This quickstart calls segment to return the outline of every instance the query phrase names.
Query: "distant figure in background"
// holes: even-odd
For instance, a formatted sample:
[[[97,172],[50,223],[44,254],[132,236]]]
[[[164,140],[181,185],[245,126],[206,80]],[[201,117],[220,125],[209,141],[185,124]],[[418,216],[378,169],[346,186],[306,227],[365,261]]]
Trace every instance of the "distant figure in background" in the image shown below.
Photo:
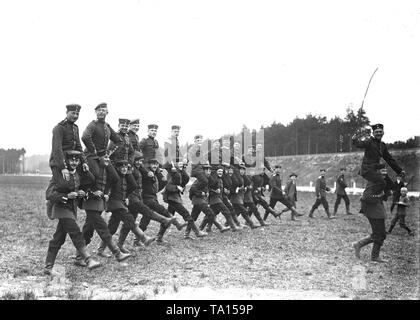
[[[297,194],[297,188],[296,184],[297,174],[293,173],[289,175],[289,181],[286,183],[285,190],[284,189],[286,199],[290,202],[292,206],[296,208]],[[291,220],[293,221],[297,221],[296,217],[297,215],[292,212],[291,215]],[[282,213],[286,212],[290,210],[289,208],[284,208],[286,209],[283,209]]]
[[[326,170],[321,168],[320,172],[320,176],[317,178],[315,187],[316,199],[316,200],[310,211],[309,216],[310,218],[314,218],[313,216],[313,212],[318,208],[320,204],[322,204],[329,219],[334,219],[335,217],[330,214],[329,210],[329,206],[326,197],[326,192],[328,192],[331,190],[326,184],[325,176]]]
[[[407,195],[408,191],[407,187],[402,187],[400,190],[400,196],[398,200],[399,201],[392,203],[397,206],[397,211],[394,217],[391,222],[391,224],[387,233],[390,234],[398,221],[401,228],[406,229],[409,234],[409,235],[413,236],[414,235],[413,231],[409,228],[408,227],[405,222],[406,212],[406,208],[409,207],[409,199]]]
[[[401,194],[400,192],[401,188],[405,187],[406,185],[403,178],[401,174],[398,174],[396,177],[396,181],[394,182],[394,186],[392,189],[393,200],[391,205],[390,212],[392,215],[392,212],[397,202],[399,202],[399,201]]]
[[[335,192],[337,195],[336,201],[334,207],[334,211],[333,215],[336,216],[338,208],[341,202],[341,199],[344,199],[345,204],[346,208],[346,213],[347,215],[351,215],[350,208],[350,201],[345,189],[346,188],[348,187],[347,183],[345,179],[345,175],[344,175],[346,170],[345,168],[341,168],[340,170],[340,174],[338,176],[336,180],[336,188]]]

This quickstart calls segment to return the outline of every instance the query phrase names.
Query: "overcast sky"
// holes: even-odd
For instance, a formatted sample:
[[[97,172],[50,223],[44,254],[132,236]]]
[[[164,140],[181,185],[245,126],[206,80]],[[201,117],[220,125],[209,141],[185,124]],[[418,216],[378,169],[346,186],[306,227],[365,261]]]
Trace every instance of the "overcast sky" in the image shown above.
[[[385,141],[405,140],[419,134],[420,76],[420,1],[253,1],[239,0],[179,1],[137,0],[59,1],[1,0],[0,5],[0,99],[2,114],[0,120],[0,148],[25,147],[28,155],[50,153],[52,128],[65,117],[65,104],[77,103],[83,106],[78,123],[81,133],[95,116],[93,107],[102,102],[107,102],[109,107],[108,121],[115,130],[119,117],[141,119],[140,138],[146,135],[147,123],[159,124],[158,140],[162,142],[169,136],[171,124],[180,124],[182,141],[192,141],[193,135],[200,133],[213,139],[224,133],[238,132],[243,124],[255,129],[276,122],[287,124],[297,116],[303,117],[307,114],[344,117],[346,108],[350,103],[359,108],[372,72],[378,67],[364,104],[371,122],[382,122],[385,126]]]

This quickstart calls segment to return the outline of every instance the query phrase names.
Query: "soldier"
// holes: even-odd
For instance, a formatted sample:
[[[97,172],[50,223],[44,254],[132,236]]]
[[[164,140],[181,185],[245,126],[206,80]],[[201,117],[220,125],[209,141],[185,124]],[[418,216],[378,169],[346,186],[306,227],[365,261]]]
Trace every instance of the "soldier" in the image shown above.
[[[385,143],[381,141],[384,134],[384,126],[381,124],[376,124],[372,126],[373,136],[366,137],[366,135],[362,136],[360,133],[356,133],[352,138],[352,142],[356,147],[364,149],[364,154],[360,171],[360,175],[365,179],[374,183],[373,190],[374,194],[381,195],[384,191],[386,184],[382,176],[378,171],[381,167],[380,161],[382,157],[388,165],[398,174],[406,175],[405,173],[389,152]]]
[[[203,237],[207,235],[205,232],[201,232],[197,227],[191,215],[188,211],[184,206],[181,196],[184,192],[186,186],[189,181],[189,176],[184,167],[184,162],[179,162],[175,172],[172,168],[168,173],[168,179],[163,196],[164,201],[168,203],[168,211],[172,214],[178,212],[183,218],[187,223],[187,224],[197,237]],[[185,236],[188,238],[189,234]]]
[[[285,192],[285,197],[290,203],[293,207],[296,207],[297,195],[297,188],[296,184],[297,174],[293,173],[289,175],[289,179],[287,183],[286,184],[284,192]],[[296,216],[292,211],[291,218],[292,221],[297,221]],[[289,209],[287,208],[283,210],[283,213],[289,211]]]
[[[189,159],[191,163],[191,177],[197,178],[200,182],[204,184],[208,184],[208,179],[204,172],[202,166],[208,164],[207,157],[206,159],[207,151],[203,144],[203,135],[196,135],[194,138],[194,143],[188,152],[189,156]]]
[[[383,194],[377,194],[377,181],[368,181],[364,193],[364,199],[362,202],[362,207],[360,212],[364,214],[370,223],[372,231],[371,235],[362,239],[357,242],[353,242],[352,245],[355,251],[356,258],[360,259],[360,254],[361,248],[373,242],[373,247],[371,253],[371,260],[380,263],[385,263],[387,261],[379,257],[381,248],[386,238],[385,223],[385,209],[383,203]],[[377,172],[382,175],[382,180],[386,175],[386,169]]]
[[[401,174],[399,174],[396,176],[396,180],[393,185],[394,185],[392,192],[393,198],[393,199],[390,210],[391,214],[397,202],[399,202],[399,201],[401,194],[400,192],[401,188],[405,187],[406,185]]]
[[[165,156],[164,164],[163,168],[167,170],[168,171],[172,169],[173,168],[175,168],[174,172],[175,170],[176,172],[175,164],[177,164],[183,160],[183,156],[180,150],[180,146],[178,137],[179,137],[180,130],[180,126],[176,125],[171,126],[172,133],[171,131],[171,136],[168,140],[164,145],[164,158]]]
[[[244,197],[244,205],[249,211],[251,217],[252,212],[259,222],[261,226],[268,226],[268,224],[264,222],[254,202],[253,197],[254,185],[253,187],[252,179],[251,175],[255,174],[255,170],[252,168],[248,168],[249,172],[250,170],[250,175],[248,175],[242,170],[240,170],[241,174],[243,172],[242,176],[244,181],[245,192]]]
[[[105,120],[108,113],[108,108],[106,103],[100,103],[95,109],[97,119],[89,123],[82,136],[82,140],[86,147],[85,152],[89,166],[92,170],[92,173],[101,171],[99,167],[99,162],[101,162],[103,158],[108,157],[119,148],[123,146],[123,141],[121,138],[111,127]],[[118,177],[118,175],[112,164],[110,164],[104,167],[107,171],[109,176]],[[114,150],[108,150],[108,146],[110,139],[115,145]]]
[[[316,200],[310,211],[309,216],[310,218],[314,218],[313,215],[314,210],[318,208],[320,204],[322,204],[326,212],[329,219],[334,219],[335,217],[330,214],[329,209],[328,203],[326,199],[326,192],[330,192],[328,191],[332,190],[328,187],[326,185],[325,175],[326,171],[325,169],[321,169],[320,172],[320,176],[317,178],[315,188]]]
[[[231,211],[227,208],[223,202],[223,190],[224,186],[222,176],[223,178],[224,169],[221,165],[216,169],[215,174],[211,174],[209,178],[209,201],[210,207],[214,214],[214,219],[213,223],[209,222],[208,223],[208,219],[204,218],[200,227],[201,231],[207,225],[206,232],[211,232],[212,223],[216,226],[222,233],[229,230],[236,231],[238,230],[233,220],[232,221]],[[219,213],[223,214],[229,227],[224,227],[218,222],[217,222],[216,218]]]
[[[87,197],[83,202],[83,208],[86,212],[86,220],[82,229],[82,233],[87,246],[90,242],[95,230],[101,239],[107,246],[118,261],[121,262],[132,256],[129,254],[122,253],[113,240],[111,234],[105,221],[101,215],[106,208],[106,203],[109,199],[109,191],[111,186],[117,184],[119,181],[118,173],[116,177],[111,174],[116,170],[108,171],[107,166],[111,165],[109,157],[106,154],[100,158],[95,158],[91,159],[91,162],[98,162],[91,166],[95,181],[90,185]],[[103,251],[98,250],[98,255],[108,257]]]
[[[148,137],[142,139],[140,142],[139,146],[140,150],[143,154],[144,158],[144,162],[147,167],[150,163],[149,160],[151,159],[155,159],[157,160],[159,145],[158,141],[156,139],[158,125],[154,124],[149,124],[148,127]]]
[[[158,213],[163,216],[170,218],[174,218],[173,217],[166,208],[159,203],[157,197],[157,193],[165,187],[167,183],[166,178],[156,172],[161,169],[158,168],[159,164],[158,159],[152,158],[148,160],[149,164],[146,173],[142,175],[142,187],[143,185],[142,195],[144,203],[152,210]],[[168,224],[161,224],[156,240],[158,244],[164,244],[165,242],[163,239],[164,234],[168,228]],[[144,215],[141,219],[139,227],[144,231],[146,230],[150,222],[150,218]],[[183,230],[181,229],[187,225],[182,225],[178,224],[177,227],[178,230]],[[176,223],[179,221],[175,219]]]
[[[128,133],[130,140],[131,144],[133,147],[134,151],[140,151],[140,141],[138,136],[137,133],[139,131],[140,125],[139,119],[135,119],[130,121],[130,127]]]
[[[63,152],[65,166],[68,171],[68,176],[63,174],[60,170],[55,170],[53,174],[53,187],[49,188],[46,197],[52,203],[52,219],[58,219],[58,223],[53,238],[49,243],[45,265],[44,274],[51,275],[56,258],[61,246],[65,243],[66,235],[69,235],[76,249],[83,260],[83,265],[86,265],[90,270],[100,266],[99,262],[90,257],[86,250],[86,246],[79,227],[76,222],[77,216],[77,202],[85,196],[85,191],[80,188],[81,178],[76,171],[80,161],[80,157],[82,153],[78,150],[68,150]],[[87,171],[83,173],[86,177],[86,179],[91,181],[95,178]]]
[[[212,210],[209,206],[208,199],[209,193],[208,184],[208,180],[210,176],[211,172],[211,166],[207,164],[200,166],[205,176],[206,180],[201,179],[197,179],[192,185],[189,192],[189,197],[192,202],[193,206],[191,214],[193,220],[196,221],[200,213],[203,212],[206,216],[208,221],[214,223],[214,214]],[[186,229],[184,239],[190,239],[190,233],[192,229],[191,225],[188,225]]]
[[[333,215],[336,216],[339,204],[340,204],[342,198],[344,200],[346,208],[346,213],[347,215],[351,215],[350,208],[350,201],[345,189],[347,185],[344,174],[346,170],[345,168],[341,168],[340,170],[340,174],[337,178],[336,183],[336,188],[335,192],[337,195],[336,201],[334,207],[334,211]]]
[[[230,193],[231,198],[230,199],[234,209],[234,213],[237,217],[240,214],[245,220],[250,228],[253,229],[258,228],[254,224],[250,218],[247,210],[244,205],[244,198],[245,190],[244,181],[244,177],[246,169],[245,165],[239,163],[239,170],[231,175],[232,183]]]
[[[236,214],[234,210],[233,206],[230,201],[230,191],[232,187],[232,179],[234,172],[234,168],[228,163],[223,163],[224,168],[224,172],[222,176],[223,187],[222,198],[223,203],[226,207],[230,211],[232,219],[236,226],[236,227],[239,231],[243,229],[243,227],[237,218]],[[225,226],[228,226],[229,224],[230,223],[226,222]]]
[[[406,208],[409,207],[409,199],[407,195],[408,190],[405,186],[400,189],[400,197],[396,203],[394,204],[397,205],[397,210],[396,214],[393,219],[392,218],[391,224],[387,233],[390,234],[398,221],[401,228],[405,229],[409,234],[410,236],[414,235],[413,231],[407,226],[405,222],[406,212]]]
[[[280,175],[281,169],[281,165],[275,165],[274,173],[269,181],[270,191],[271,189],[269,206],[274,209],[277,202],[280,202],[292,211],[292,215],[297,216],[302,216],[297,211],[295,207],[284,197],[282,188]],[[264,220],[266,220],[269,214],[271,213],[276,217],[282,215],[276,215],[271,212],[266,211],[264,216]]]
[[[261,171],[261,173],[255,172],[255,174],[251,176],[252,182],[254,187],[253,190],[253,200],[256,206],[257,205],[261,205],[266,211],[267,212],[271,213],[276,217],[280,216],[281,214],[282,213],[275,211],[273,208],[272,209],[264,198],[264,193],[263,193],[266,189],[266,185],[269,184],[269,180],[267,181],[268,176],[266,174],[264,168]]]
[[[115,148],[115,143],[111,141],[109,144],[109,149],[111,150],[116,149],[110,157],[111,162],[115,167],[115,163],[121,160],[127,160],[130,168],[131,168],[133,164],[134,160],[134,149],[132,145],[128,131],[130,124],[130,120],[126,119],[121,119],[120,117],[118,126],[120,130],[116,133],[120,136],[123,143],[118,149]]]
[[[126,227],[135,234],[136,238],[141,240],[144,245],[147,246],[151,244],[156,239],[153,237],[148,237],[135,223],[133,215],[128,212],[129,201],[128,196],[139,187],[131,174],[128,174],[128,168],[129,162],[124,159],[118,159],[115,164],[117,171],[120,177],[119,181],[111,186],[109,198],[106,211],[111,212],[111,216],[108,223],[108,228],[111,235],[115,234],[121,221],[122,221]],[[117,245],[121,252],[128,254],[131,253],[123,247],[124,242],[121,238]],[[106,248],[106,244],[103,240],[98,251],[103,252]]]
[[[142,184],[143,176],[147,176],[148,172],[142,165],[143,157],[140,151],[135,151],[134,156],[134,164],[132,172],[133,177],[138,187],[132,192],[128,196],[128,208],[129,212],[133,217],[135,222],[139,213],[145,216],[151,220],[153,220],[165,225],[167,227],[169,227],[171,223],[179,227],[180,224],[175,217],[169,218],[161,215],[147,207],[143,202],[142,192],[143,188]],[[131,229],[124,223],[120,231],[119,240],[118,239],[119,248],[124,243]],[[141,240],[138,236],[134,241],[134,246],[140,246]]]

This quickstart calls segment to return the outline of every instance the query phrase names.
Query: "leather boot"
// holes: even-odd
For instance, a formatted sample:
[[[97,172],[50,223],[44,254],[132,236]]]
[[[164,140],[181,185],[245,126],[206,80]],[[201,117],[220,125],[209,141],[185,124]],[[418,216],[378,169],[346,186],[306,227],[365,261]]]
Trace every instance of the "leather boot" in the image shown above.
[[[155,238],[157,237],[150,237],[145,234],[141,229],[136,226],[136,227],[133,231],[133,232],[136,236],[144,245],[144,246],[148,246],[157,239]]]
[[[241,224],[236,215],[234,212],[231,212],[231,218],[234,223],[236,226],[238,230],[242,230],[243,228],[242,224]]]
[[[213,222],[216,227],[218,228],[221,233],[223,233],[231,229],[229,228],[231,227],[225,227],[220,224],[220,223],[215,220],[213,221],[215,222]]]
[[[171,223],[176,227],[178,231],[180,231],[185,227],[187,226],[187,223],[180,223],[178,219],[174,217],[171,219]]]
[[[58,252],[59,251],[55,248],[53,248],[49,247],[47,253],[46,262],[45,260],[44,274],[47,275],[51,275],[52,271]]]
[[[328,219],[335,219],[336,217],[330,214],[329,210],[327,210],[327,213],[326,211]]]
[[[208,223],[208,221],[206,217],[202,220],[202,221],[199,227],[199,230],[204,230],[204,229]]]
[[[264,215],[263,220],[266,221],[270,212],[266,210],[265,214]]]
[[[85,261],[85,260],[82,255],[79,251],[80,250],[76,250],[76,255],[74,263],[75,266],[86,267],[87,267],[87,265]]]
[[[381,246],[379,244],[375,243],[374,243],[372,248],[371,257],[371,261],[379,263],[385,263],[388,261],[383,259],[382,259],[379,257],[380,251]]]
[[[310,218],[314,218],[313,213],[315,212],[313,211],[315,210],[311,209],[309,214],[308,217]]]
[[[84,260],[88,269],[91,270],[92,270],[101,266],[101,264],[100,262],[95,260],[89,255],[88,254],[86,250],[86,247],[82,247],[77,251],[81,254],[80,255]]]
[[[194,223],[194,221],[189,221],[189,222],[185,230],[184,237],[184,239],[189,239],[193,240],[192,239],[190,235],[191,229],[192,229],[191,227],[191,223]]]
[[[210,233],[212,232],[212,227],[213,223],[212,221],[208,221],[207,224],[207,226],[205,232]],[[199,230],[201,230],[201,231],[205,228]]]
[[[304,215],[303,213],[300,213],[296,210],[297,209],[293,207],[289,210],[291,210],[295,217],[305,216]]]
[[[111,255],[106,253],[105,251],[107,247],[107,244],[103,241],[101,241],[100,245],[97,250],[97,255],[105,258],[110,258],[113,256]]]
[[[245,212],[241,214],[244,219],[248,225],[251,229],[255,229],[258,228],[253,222],[248,215],[247,212]]]
[[[263,226],[267,226],[270,225],[266,223],[263,219],[258,211],[258,210],[254,212],[254,214],[258,221],[263,228]]]
[[[300,221],[297,219],[296,218],[295,216],[296,216],[294,212],[292,210],[291,215],[291,221]]]
[[[187,225],[187,231],[188,229],[188,228],[194,232],[197,238],[198,237],[203,237],[207,236],[207,233],[199,230],[196,225],[194,221],[192,219],[189,223],[188,227]]]
[[[112,239],[111,238],[109,242],[107,245],[119,263],[125,260],[130,257],[131,257],[131,254],[126,254],[121,252],[117,245],[116,245]]]
[[[228,215],[224,218],[226,218],[226,222],[230,228],[231,231],[234,232],[238,231],[239,230],[237,226],[235,224],[233,220],[231,215]],[[226,227],[226,224],[225,225]]]
[[[395,224],[391,224],[388,231],[387,230],[387,234],[391,234],[392,231],[395,226]]]
[[[365,238],[364,238],[357,242],[353,242],[352,245],[355,251],[355,254],[356,258],[360,259],[360,252],[361,248],[371,243],[372,243],[371,237],[369,236]]]
[[[131,253],[126,249],[124,247],[124,243],[130,231],[130,230],[123,225],[123,227],[121,228],[119,236],[117,245],[119,248],[121,252],[126,253]]]
[[[351,211],[350,213],[350,208],[347,204],[346,209],[346,214],[348,215],[352,215]]]
[[[168,227],[166,227],[162,224],[161,223],[156,239],[157,244],[167,244],[168,242],[163,240],[164,233],[166,232],[167,228]]]

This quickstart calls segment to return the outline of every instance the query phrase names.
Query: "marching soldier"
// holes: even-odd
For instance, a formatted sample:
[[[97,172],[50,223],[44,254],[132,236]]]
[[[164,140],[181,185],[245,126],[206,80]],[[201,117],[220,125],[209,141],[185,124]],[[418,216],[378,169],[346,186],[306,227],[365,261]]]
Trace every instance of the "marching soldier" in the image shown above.
[[[297,174],[293,173],[289,175],[289,180],[286,184],[284,192],[285,192],[285,196],[292,206],[296,208],[297,194],[297,188],[296,184]],[[291,218],[292,221],[297,221],[296,216],[292,211]],[[289,209],[287,208],[283,210],[283,213],[289,211]]]
[[[108,113],[108,108],[106,103],[100,103],[95,109],[97,119],[89,123],[82,136],[82,140],[86,147],[85,152],[89,166],[92,170],[92,172],[100,172],[99,163],[104,158],[108,158],[111,154],[119,149],[124,143],[120,136],[112,128],[105,120]],[[118,175],[112,164],[105,166],[109,176],[118,177]],[[114,150],[108,150],[108,146],[110,139],[115,145]]]
[[[52,219],[58,219],[58,223],[53,238],[49,243],[45,265],[44,274],[51,275],[56,258],[61,247],[65,242],[68,233],[79,255],[83,260],[79,264],[86,266],[91,270],[100,266],[99,262],[90,257],[86,250],[86,246],[79,227],[76,222],[77,214],[78,201],[85,197],[85,191],[81,188],[81,177],[76,171],[80,161],[80,157],[82,153],[78,150],[68,150],[63,152],[65,166],[68,171],[68,177],[57,170],[54,171],[52,181],[53,179],[52,187],[47,190],[46,198],[51,201],[52,207]],[[85,176],[85,181],[91,181],[94,179],[88,170],[82,174]]]
[[[321,168],[320,172],[320,176],[317,178],[315,188],[316,200],[310,211],[309,216],[310,218],[314,218],[313,216],[313,212],[318,208],[320,204],[322,204],[326,212],[329,219],[334,219],[335,217],[330,215],[328,203],[326,199],[326,192],[328,192],[331,190],[326,184],[325,176],[326,170]]]
[[[333,215],[336,216],[339,204],[340,204],[342,198],[344,200],[346,208],[346,213],[347,215],[351,215],[350,208],[350,201],[345,189],[347,185],[344,174],[346,170],[345,168],[341,168],[340,170],[340,174],[337,178],[336,183],[336,188],[335,192],[337,195],[336,201],[334,207],[334,211]]]
[[[193,206],[191,214],[193,220],[196,221],[200,213],[203,212],[206,216],[208,221],[214,223],[214,214],[212,210],[209,206],[208,197],[209,193],[208,184],[208,180],[210,176],[211,172],[211,166],[207,164],[203,164],[201,168],[205,176],[206,180],[201,179],[197,179],[192,185],[189,192],[189,197],[192,202]],[[192,229],[191,225],[188,225],[186,229],[184,239],[190,239],[190,233]]]
[[[381,141],[384,134],[384,126],[381,124],[376,124],[372,126],[373,136],[366,137],[356,133],[352,138],[352,142],[356,147],[364,149],[364,154],[360,171],[360,175],[365,179],[374,183],[372,187],[375,194],[380,195],[383,193],[386,186],[386,183],[383,177],[378,170],[382,167],[380,162],[381,158],[398,174],[406,175],[405,173],[389,152],[385,143]],[[362,195],[362,199],[364,199],[365,195]]]
[[[154,158],[150,158],[148,162],[147,174],[142,175],[142,187],[143,185],[142,195],[144,203],[152,210],[168,218],[173,218],[166,208],[159,203],[157,197],[157,193],[161,191],[165,187],[167,183],[166,178],[159,174],[157,172],[159,164],[158,160]],[[163,238],[164,234],[168,228],[168,224],[161,224],[157,237],[157,243],[162,244],[164,243]],[[146,230],[150,222],[150,218],[144,215],[141,219],[139,227],[144,231]],[[180,225],[177,219],[175,219],[176,226],[178,230],[182,230],[185,225]]]
[[[222,176],[223,187],[222,198],[223,203],[226,207],[230,211],[231,217],[236,226],[237,230],[241,230],[244,228],[243,227],[237,218],[237,217],[232,204],[230,201],[230,194],[232,187],[232,179],[234,172],[234,170],[232,166],[231,167],[229,163],[225,163],[223,164],[224,168],[224,172]],[[230,223],[226,222],[225,226],[230,225],[228,224]]]
[[[129,194],[136,190],[138,187],[132,175],[128,173],[128,169],[129,161],[122,159],[116,161],[115,165],[120,178],[118,182],[112,185],[110,192],[106,211],[112,213],[108,223],[108,228],[111,235],[115,234],[121,221],[122,221],[126,227],[135,234],[136,238],[141,240],[144,245],[147,246],[151,244],[155,239],[154,237],[148,237],[135,223],[133,215],[128,212],[129,199],[128,198]],[[123,247],[124,242],[121,238],[117,245],[121,252],[128,254],[131,253]],[[106,244],[103,240],[98,251],[103,252],[106,248]]]
[[[268,224],[264,222],[255,204],[253,199],[253,195],[254,187],[252,181],[252,177],[244,172],[242,175],[244,182],[245,191],[244,198],[244,205],[249,211],[250,215],[252,215],[252,212],[259,222],[261,226],[268,226]],[[251,175],[255,174],[255,170],[253,168],[249,168]],[[244,170],[240,170],[241,172]]]
[[[266,212],[272,213],[275,217],[277,217],[281,215],[281,213],[276,211],[273,208],[272,209],[264,198],[264,194],[263,193],[266,189],[266,185],[269,184],[269,179],[267,182],[268,177],[265,172],[264,167],[261,172],[262,173],[259,173],[255,172],[255,174],[251,176],[252,182],[254,187],[253,192],[253,200],[255,204],[256,205],[260,205],[264,208]]]
[[[297,216],[302,216],[296,210],[296,208],[284,197],[281,182],[280,173],[281,165],[275,165],[274,173],[269,181],[270,190],[271,190],[269,206],[274,209],[277,202],[281,202],[284,205],[290,210],[292,211],[292,215]],[[264,220],[266,220],[269,214],[271,213],[276,217],[282,215],[276,215],[271,212],[266,211],[264,216]]]
[[[238,230],[233,220],[232,221],[231,211],[227,208],[223,202],[223,192],[224,186],[222,176],[223,178],[224,168],[220,165],[215,172],[215,174],[211,174],[209,178],[209,201],[210,207],[214,214],[214,219],[213,223],[209,222],[206,218],[204,218],[200,227],[201,231],[207,225],[206,231],[211,232],[212,223],[216,226],[222,233],[229,230],[236,231]],[[229,227],[225,228],[218,222],[217,222],[216,218],[219,213],[223,214]]]
[[[140,141],[138,136],[137,133],[138,132],[140,127],[140,123],[139,119],[134,119],[130,121],[130,127],[128,133],[131,144],[133,147],[134,151],[140,151]]]
[[[120,136],[123,143],[111,156],[110,154],[110,159],[115,167],[115,163],[121,160],[125,160],[129,162],[129,167],[132,167],[134,160],[134,149],[130,140],[128,131],[130,124],[130,120],[126,119],[121,119],[120,117],[118,126],[120,130],[116,133]],[[115,149],[115,144],[111,141],[109,144],[109,149],[111,150]]]
[[[181,196],[184,192],[186,186],[189,181],[189,176],[184,167],[184,162],[179,162],[175,172],[172,168],[172,170],[168,171],[168,179],[163,196],[164,201],[168,203],[168,211],[173,215],[176,211],[182,216],[184,220],[197,237],[203,237],[207,235],[205,232],[201,232],[197,227],[191,215],[188,211],[184,206]],[[188,238],[189,234],[185,236]]]
[[[82,229],[82,233],[87,246],[90,242],[95,230],[101,239],[111,251],[115,258],[120,262],[125,260],[132,255],[121,252],[115,243],[105,221],[101,215],[106,208],[106,203],[109,199],[109,191],[111,186],[116,184],[120,181],[117,173],[115,177],[111,174],[116,170],[108,171],[107,166],[111,165],[109,157],[106,154],[100,158],[95,158],[91,159],[91,162],[98,162],[91,166],[95,180],[90,186],[87,196],[83,202],[83,208],[86,212],[86,220]],[[98,250],[98,255],[105,257],[110,257],[103,252],[103,250]]]

